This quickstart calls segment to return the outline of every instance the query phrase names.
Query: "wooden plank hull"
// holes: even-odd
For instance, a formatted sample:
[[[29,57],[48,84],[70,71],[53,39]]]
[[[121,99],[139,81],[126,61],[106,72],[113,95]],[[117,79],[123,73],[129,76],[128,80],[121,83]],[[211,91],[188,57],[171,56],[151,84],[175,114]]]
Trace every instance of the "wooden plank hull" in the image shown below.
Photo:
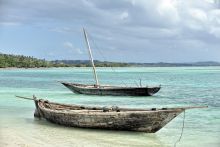
[[[72,83],[62,82],[61,83],[73,92],[75,93],[91,95],[104,95],[121,96],[151,96],[159,91],[161,87],[124,87],[108,86],[104,86],[96,87],[93,85],[88,85]]]
[[[88,107],[73,105],[68,105],[53,103],[43,100],[35,100],[36,106],[35,116],[42,117],[51,122],[62,125],[72,127],[88,128],[95,129],[119,130],[132,131],[136,131],[150,133],[155,133],[163,127],[179,114],[185,110],[181,108],[157,109],[142,110],[134,109],[129,109],[123,108],[115,110],[110,108],[108,111],[104,111],[103,108],[95,107]]]

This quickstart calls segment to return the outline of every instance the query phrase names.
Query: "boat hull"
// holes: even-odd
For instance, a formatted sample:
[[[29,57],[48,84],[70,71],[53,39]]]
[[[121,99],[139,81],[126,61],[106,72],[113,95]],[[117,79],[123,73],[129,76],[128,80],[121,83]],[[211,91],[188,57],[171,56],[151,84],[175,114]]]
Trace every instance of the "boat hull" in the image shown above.
[[[158,131],[179,114],[185,110],[178,108],[162,109],[151,109],[143,111],[144,110],[138,111],[140,110],[119,109],[115,110],[105,111],[101,108],[88,108],[81,106],[75,106],[50,103],[50,102],[42,100],[38,100],[37,103],[37,107],[35,112],[35,116],[42,117],[51,122],[62,125],[72,127],[86,128],[97,129],[116,130],[129,131],[134,131],[150,133],[154,133]]]
[[[151,96],[158,92],[159,91],[161,87],[124,87],[108,86],[104,86],[96,87],[93,85],[89,85],[79,84],[73,83],[61,82],[64,86],[71,90],[72,92],[80,94],[95,95],[104,95],[121,96]]]

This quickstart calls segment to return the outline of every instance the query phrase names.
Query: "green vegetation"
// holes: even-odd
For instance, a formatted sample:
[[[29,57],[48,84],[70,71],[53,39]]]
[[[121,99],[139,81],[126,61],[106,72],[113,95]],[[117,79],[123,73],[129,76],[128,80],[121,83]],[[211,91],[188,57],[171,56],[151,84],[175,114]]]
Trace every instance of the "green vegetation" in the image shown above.
[[[0,68],[7,68],[11,67],[24,68],[30,68],[49,67],[91,67],[90,61],[86,60],[61,60],[51,61],[47,61],[44,59],[38,59],[30,56],[16,55],[0,54]],[[104,61],[106,62],[97,61],[96,59],[95,63],[97,67],[122,67],[129,66],[129,64],[127,63],[109,62]]]
[[[91,67],[91,64],[89,60],[61,60],[47,61],[44,59],[38,59],[30,56],[16,55],[0,54],[0,68],[16,67],[17,68],[30,68],[49,67]],[[95,66],[98,67],[131,67],[129,66],[138,67],[169,67],[188,66],[220,66],[220,63],[218,62],[214,62],[210,61],[204,62],[184,63],[162,63],[164,62],[156,63],[127,63],[113,62],[101,61],[95,60]]]
[[[72,67],[91,67],[91,64],[89,60],[57,60],[53,61],[50,61],[54,64],[59,64],[59,65],[61,64]],[[94,60],[94,63],[96,67],[126,67],[131,66],[131,65],[127,63],[113,62],[102,61]]]
[[[32,68],[47,67],[51,67],[51,63],[45,60],[36,59],[36,58],[28,56],[18,55],[12,55],[4,54],[0,54],[0,68],[16,67],[19,68]]]

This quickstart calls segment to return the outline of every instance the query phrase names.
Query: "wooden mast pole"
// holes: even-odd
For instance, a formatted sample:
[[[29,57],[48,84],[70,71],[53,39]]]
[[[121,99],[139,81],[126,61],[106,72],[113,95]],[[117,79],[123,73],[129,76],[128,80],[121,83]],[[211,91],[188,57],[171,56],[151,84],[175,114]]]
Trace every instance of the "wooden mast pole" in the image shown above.
[[[97,76],[96,69],[94,63],[92,54],[90,46],[88,39],[87,34],[84,28],[83,29],[84,35],[86,42],[90,57],[90,59],[93,69],[94,77],[96,82],[96,86],[100,85],[99,84],[98,77]]]

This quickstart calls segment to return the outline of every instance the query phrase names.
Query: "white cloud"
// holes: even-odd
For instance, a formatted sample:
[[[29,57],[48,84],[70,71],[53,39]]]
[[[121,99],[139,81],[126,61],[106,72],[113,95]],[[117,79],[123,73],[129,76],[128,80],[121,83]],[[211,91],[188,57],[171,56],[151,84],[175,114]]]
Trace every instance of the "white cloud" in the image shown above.
[[[72,43],[67,41],[63,43],[63,46],[68,49],[69,49],[69,51],[73,52],[77,52],[79,54],[83,54],[83,53],[80,48],[74,47]]]
[[[220,28],[211,27],[213,28],[210,29],[210,33],[214,35],[219,38],[220,38]]]
[[[63,43],[64,47],[69,48],[71,48],[72,50],[73,46],[72,43],[68,42],[65,42]]]
[[[195,19],[203,23],[206,22],[207,22],[207,15],[203,10],[199,9],[193,9],[189,10],[190,15]]]
[[[142,52],[154,51],[159,53],[171,46],[175,46],[175,50],[185,50],[191,46],[187,44],[188,40],[192,40],[200,44],[200,46],[193,46],[195,53],[209,46],[210,50],[215,50],[215,54],[220,54],[220,52],[215,49],[220,47],[220,15],[219,2],[216,4],[217,0],[122,0],[118,1],[106,0],[84,0],[80,1],[64,0],[46,0],[42,2],[37,0],[23,0],[21,1],[13,0],[1,2],[1,10],[0,23],[6,24],[15,23],[27,25],[33,25],[40,24],[44,27],[46,26],[52,31],[59,33],[71,34],[72,36],[83,37],[78,35],[83,26],[89,29],[95,40],[101,44],[100,48],[105,49],[106,46],[113,47],[117,50],[126,50],[127,54],[133,55],[136,50],[142,50]],[[82,52],[80,48],[73,46],[76,44],[79,46],[78,40],[73,44],[67,41],[62,45],[65,47],[82,55]],[[186,42],[185,46],[182,42]],[[75,33],[76,30],[80,30]],[[194,52],[192,48],[192,53]]]
[[[161,1],[160,2],[158,8],[157,8],[160,15],[167,18],[168,20],[166,21],[170,21],[172,23],[177,23],[179,20],[180,19],[179,16],[177,8],[177,2],[173,0],[163,0]]]
[[[56,28],[51,28],[50,31],[52,31],[60,33],[69,33],[74,31],[70,28],[68,27],[54,27]]]
[[[120,16],[121,19],[124,20],[127,18],[129,17],[127,16],[129,16],[127,12],[123,12]]]
[[[208,15],[210,16],[209,19],[213,25],[218,26],[219,28],[220,24],[220,9],[215,9],[217,10],[211,10]]]

